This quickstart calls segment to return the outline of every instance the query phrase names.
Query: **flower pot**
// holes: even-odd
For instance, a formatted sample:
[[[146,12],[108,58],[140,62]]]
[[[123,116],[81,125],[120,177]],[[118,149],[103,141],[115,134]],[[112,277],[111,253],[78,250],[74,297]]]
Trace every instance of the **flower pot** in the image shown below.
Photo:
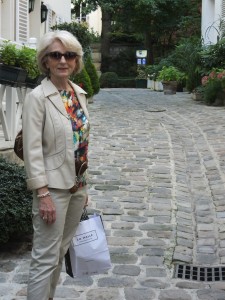
[[[147,79],[137,79],[135,80],[136,86],[136,88],[147,88]]]
[[[154,90],[154,80],[148,79],[147,80],[147,88],[148,88],[152,90]]]
[[[2,64],[0,64],[0,84],[7,85],[14,87],[20,87],[25,85],[25,80],[27,75],[26,71],[20,68],[6,65]]]
[[[177,81],[165,81],[161,83],[163,84],[163,90],[165,95],[169,95],[176,94],[177,88]]]
[[[203,94],[200,92],[193,92],[192,95],[192,99],[198,101],[204,100],[203,99]]]
[[[158,81],[155,81],[154,84],[154,90],[157,91],[163,91],[163,87],[162,82]]]

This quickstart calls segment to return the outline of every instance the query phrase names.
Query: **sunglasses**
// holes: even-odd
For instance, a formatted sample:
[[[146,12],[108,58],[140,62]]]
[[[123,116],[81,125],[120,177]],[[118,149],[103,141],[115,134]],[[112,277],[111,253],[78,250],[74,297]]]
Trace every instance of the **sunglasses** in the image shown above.
[[[50,52],[47,54],[51,59],[55,60],[60,61],[63,56],[65,59],[66,60],[71,60],[75,59],[78,56],[76,52],[70,52],[70,51],[63,53],[57,52],[59,51],[54,51],[56,52]]]

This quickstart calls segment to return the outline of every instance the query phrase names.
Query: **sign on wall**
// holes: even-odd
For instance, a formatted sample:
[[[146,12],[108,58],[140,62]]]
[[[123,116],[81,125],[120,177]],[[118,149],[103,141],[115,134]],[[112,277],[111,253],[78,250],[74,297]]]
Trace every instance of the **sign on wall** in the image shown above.
[[[136,50],[137,64],[140,65],[146,65],[147,61],[147,50]]]

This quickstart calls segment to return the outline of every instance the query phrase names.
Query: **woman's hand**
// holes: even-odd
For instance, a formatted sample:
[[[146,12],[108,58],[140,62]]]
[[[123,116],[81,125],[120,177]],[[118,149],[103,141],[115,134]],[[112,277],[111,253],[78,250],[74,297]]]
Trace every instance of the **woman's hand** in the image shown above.
[[[37,190],[37,196],[39,199],[39,212],[40,216],[47,224],[51,224],[55,222],[56,218],[56,211],[54,202],[52,200],[51,195],[48,190],[47,187],[44,187]]]
[[[84,205],[84,209],[87,205],[88,207],[88,201],[89,199],[87,194],[85,204]]]
[[[39,206],[39,212],[41,217],[47,224],[51,224],[55,222],[56,218],[56,211],[54,203],[52,200],[51,196],[47,196],[47,197],[42,198],[38,201],[40,201]]]

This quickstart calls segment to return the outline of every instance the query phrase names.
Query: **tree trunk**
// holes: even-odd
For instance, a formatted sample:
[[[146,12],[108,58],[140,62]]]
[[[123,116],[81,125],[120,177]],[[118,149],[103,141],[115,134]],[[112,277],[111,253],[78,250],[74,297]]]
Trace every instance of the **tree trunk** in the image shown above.
[[[151,34],[150,35],[147,31],[145,34],[145,39],[144,44],[145,48],[147,51],[147,64],[154,64],[154,58],[153,47],[153,43],[152,39]]]
[[[111,16],[109,12],[103,9],[102,10],[102,24],[101,43],[101,54],[102,58],[101,65],[101,72],[103,73],[108,71],[109,62],[110,58],[110,42],[111,24]]]

